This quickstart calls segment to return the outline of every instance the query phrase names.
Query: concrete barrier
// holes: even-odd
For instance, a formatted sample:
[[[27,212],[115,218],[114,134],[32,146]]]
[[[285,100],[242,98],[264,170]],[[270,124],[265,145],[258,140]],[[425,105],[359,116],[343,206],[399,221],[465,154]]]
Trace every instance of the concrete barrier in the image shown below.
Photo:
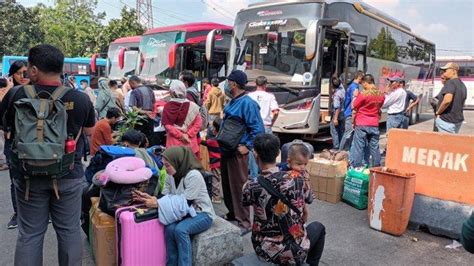
[[[474,210],[474,136],[470,135],[449,134],[432,132],[392,129],[388,133],[387,153],[385,165],[390,168],[402,170],[416,174],[416,195],[410,219],[411,228],[423,225],[427,226],[431,233],[457,239],[460,235],[462,222],[469,217],[470,213]]]
[[[229,222],[219,217],[216,217],[211,228],[204,232],[195,236],[194,237],[192,242],[193,250],[193,265],[224,265],[243,255],[243,246],[241,234],[241,230],[236,226]]]

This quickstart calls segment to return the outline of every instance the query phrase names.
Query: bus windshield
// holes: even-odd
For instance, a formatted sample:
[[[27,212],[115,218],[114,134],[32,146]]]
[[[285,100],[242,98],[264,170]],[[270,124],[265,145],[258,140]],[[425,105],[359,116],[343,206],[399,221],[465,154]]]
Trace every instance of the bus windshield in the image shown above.
[[[160,77],[166,77],[169,66],[168,56],[170,47],[174,44],[183,42],[184,32],[173,31],[175,32],[165,32],[147,35],[143,36],[140,45],[140,50],[142,54],[143,58],[143,66],[140,72],[140,76],[146,80],[152,81],[156,81]]]
[[[266,76],[270,83],[295,83],[301,85],[303,81],[303,74],[308,72],[314,75],[315,68],[312,61],[305,60],[305,39],[306,29],[311,20],[317,19],[315,14],[319,14],[320,4],[305,4],[303,5],[292,5],[275,7],[271,10],[250,10],[239,13],[234,28],[234,40],[231,45],[230,59],[229,63],[236,69],[245,70],[250,81],[261,75]],[[260,17],[266,14],[278,14],[278,16]],[[305,84],[309,85],[314,82],[314,78],[310,83]]]
[[[119,79],[125,76],[135,74],[136,64],[137,66],[137,61],[138,51],[126,51],[124,58],[124,65],[123,69],[120,69],[119,64],[119,53],[121,48],[125,48],[138,47],[138,43],[115,43],[117,44],[112,43],[109,47],[107,55],[109,61],[108,72],[108,77],[112,79]]]

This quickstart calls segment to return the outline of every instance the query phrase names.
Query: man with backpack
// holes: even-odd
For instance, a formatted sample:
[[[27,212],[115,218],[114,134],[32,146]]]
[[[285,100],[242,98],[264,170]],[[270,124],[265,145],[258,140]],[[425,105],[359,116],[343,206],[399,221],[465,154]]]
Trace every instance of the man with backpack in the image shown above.
[[[43,239],[47,229],[49,216],[56,231],[58,242],[58,257],[59,265],[82,265],[82,244],[80,222],[82,185],[84,173],[81,160],[84,143],[84,135],[90,136],[95,122],[94,107],[86,94],[63,86],[60,77],[63,69],[64,55],[59,49],[50,45],[39,45],[29,49],[28,62],[28,74],[34,86],[19,86],[9,91],[0,107],[0,114],[3,118],[2,127],[11,128],[11,134],[14,140],[12,148],[12,172],[18,207],[18,235],[15,254],[15,265],[37,265],[42,263]]]
[[[186,99],[197,104],[200,108],[200,112],[202,123],[201,127],[201,131],[205,130],[207,127],[209,123],[209,114],[208,109],[205,104],[201,100],[200,93],[196,87],[195,86],[195,78],[193,73],[189,70],[185,70],[181,72],[179,76],[179,80],[181,81],[185,84],[186,88]]]

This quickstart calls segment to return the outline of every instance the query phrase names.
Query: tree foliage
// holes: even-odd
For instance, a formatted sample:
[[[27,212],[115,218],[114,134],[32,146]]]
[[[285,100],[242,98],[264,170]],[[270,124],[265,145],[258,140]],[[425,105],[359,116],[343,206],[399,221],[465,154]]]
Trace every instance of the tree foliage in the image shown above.
[[[379,33],[376,38],[371,41],[368,48],[371,55],[377,58],[392,61],[398,62],[398,48],[396,42],[393,38],[389,30],[383,27]]]
[[[120,18],[110,20],[108,24],[104,29],[99,35],[98,52],[106,53],[108,45],[114,40],[121,37],[126,37],[131,36],[142,35],[145,30],[144,26],[139,23],[136,19],[136,13],[134,9],[128,9],[124,6],[121,11],[121,15]]]
[[[7,55],[25,55],[30,47],[42,43],[48,43],[56,46],[62,50],[67,57],[89,56],[95,53],[106,54],[109,43],[118,38],[143,34],[145,28],[136,21],[135,10],[124,7],[121,11],[121,17],[110,20],[108,24],[104,26],[105,12],[96,14],[97,0],[57,0],[51,7],[40,4],[31,8],[26,8],[12,0],[7,0],[5,4],[0,4],[0,56]]]
[[[8,0],[4,3],[0,4],[0,57],[5,54],[18,55],[26,55],[29,48],[42,42],[44,36],[42,31],[38,29],[37,25],[39,24],[38,14],[38,10],[26,8],[12,0]]]

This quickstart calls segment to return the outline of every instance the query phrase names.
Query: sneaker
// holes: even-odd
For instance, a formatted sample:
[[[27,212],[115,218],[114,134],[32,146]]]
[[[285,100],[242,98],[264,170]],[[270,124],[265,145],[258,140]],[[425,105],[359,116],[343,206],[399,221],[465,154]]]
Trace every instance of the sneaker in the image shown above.
[[[17,220],[17,215],[16,213],[12,215],[10,221],[8,223],[7,228],[10,229],[14,229],[18,227]]]

